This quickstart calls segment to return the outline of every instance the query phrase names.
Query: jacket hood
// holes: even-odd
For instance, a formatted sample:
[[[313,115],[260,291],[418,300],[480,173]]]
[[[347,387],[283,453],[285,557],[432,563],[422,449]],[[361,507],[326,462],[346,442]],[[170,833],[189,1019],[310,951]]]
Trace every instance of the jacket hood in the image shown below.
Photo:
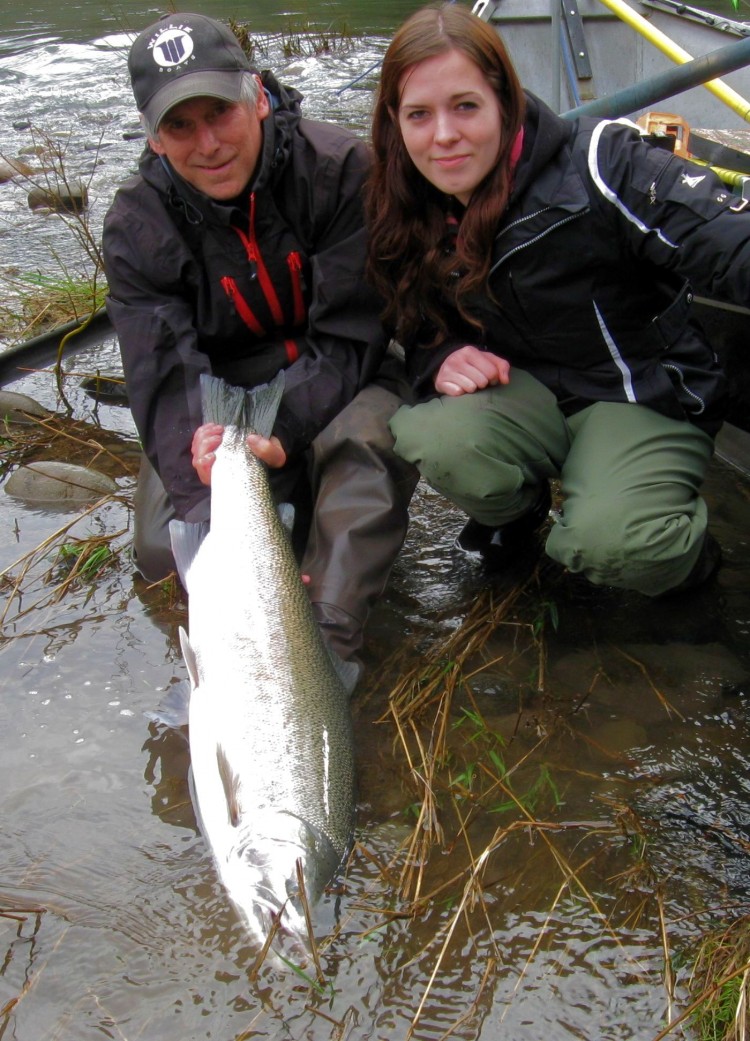
[[[513,192],[514,196],[523,193],[529,184],[571,138],[574,132],[575,124],[563,119],[552,111],[541,99],[526,91],[526,115],[524,123],[524,140],[522,152],[515,172]]]
[[[293,134],[302,117],[301,104],[303,97],[296,89],[281,85],[271,71],[266,70],[261,75],[261,82],[269,97],[271,111],[261,124],[262,143],[259,161],[248,188],[255,191],[273,184],[287,163],[291,151]],[[167,198],[167,206],[182,212],[185,220],[192,225],[197,225],[208,219],[226,223],[231,206],[217,203],[184,180],[172,167],[167,159],[154,153],[148,143],[139,161],[139,172],[144,181]]]

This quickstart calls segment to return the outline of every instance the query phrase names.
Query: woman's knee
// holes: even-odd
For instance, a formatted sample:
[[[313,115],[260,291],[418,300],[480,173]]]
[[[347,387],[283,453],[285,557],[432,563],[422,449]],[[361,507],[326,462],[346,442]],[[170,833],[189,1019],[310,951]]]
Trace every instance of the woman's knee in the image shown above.
[[[706,531],[706,512],[701,499],[694,508],[686,511],[665,510],[661,516],[632,516],[622,503],[615,500],[591,502],[585,511],[578,510],[573,521],[566,519],[564,508],[561,518],[552,526],[547,543],[547,554],[573,572],[582,574],[594,584],[632,590],[651,596],[659,595],[680,583],[690,571],[700,550]]]

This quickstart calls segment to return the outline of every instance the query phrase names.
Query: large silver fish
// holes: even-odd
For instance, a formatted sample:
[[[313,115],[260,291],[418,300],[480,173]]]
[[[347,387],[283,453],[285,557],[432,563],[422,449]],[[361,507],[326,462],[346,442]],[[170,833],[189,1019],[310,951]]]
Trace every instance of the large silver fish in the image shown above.
[[[248,431],[269,437],[284,382],[281,376],[268,385],[245,392],[213,377],[202,377],[204,421],[226,426],[211,474],[211,527],[172,521],[170,531],[175,559],[188,596],[188,635],[181,629],[181,644],[190,679],[189,734],[194,798],[201,828],[213,852],[222,882],[255,938],[262,944],[277,919],[283,930],[305,941],[306,933],[298,876],[298,861],[311,906],[340,865],[351,841],[354,811],[354,763],[347,667],[335,659],[324,643],[270,489],[266,468],[245,444]]]

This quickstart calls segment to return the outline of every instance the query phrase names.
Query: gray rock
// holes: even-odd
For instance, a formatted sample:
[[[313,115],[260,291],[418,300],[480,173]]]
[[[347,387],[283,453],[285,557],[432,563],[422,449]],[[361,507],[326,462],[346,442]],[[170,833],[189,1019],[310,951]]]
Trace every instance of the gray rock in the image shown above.
[[[73,464],[53,461],[32,463],[21,466],[12,473],[5,484],[6,492],[14,497],[37,503],[43,502],[63,504],[71,504],[92,501],[101,496],[113,493],[117,490],[117,485],[110,477],[97,471]]]
[[[59,212],[70,212],[75,213],[85,209],[88,204],[88,189],[81,181],[73,184],[41,187],[41,186],[34,187],[28,194],[28,205],[33,210],[44,208]]]
[[[19,423],[29,423],[29,416],[45,417],[51,413],[29,395],[0,389],[0,422],[5,421]]]

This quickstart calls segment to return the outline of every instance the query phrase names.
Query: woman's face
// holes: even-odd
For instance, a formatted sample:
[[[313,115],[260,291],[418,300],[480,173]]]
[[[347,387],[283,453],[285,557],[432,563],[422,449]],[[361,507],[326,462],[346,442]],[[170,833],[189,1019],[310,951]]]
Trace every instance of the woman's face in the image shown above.
[[[499,100],[481,70],[463,51],[453,49],[407,68],[399,84],[400,102],[397,115],[398,123],[407,152],[420,173],[439,190],[453,196],[466,206],[476,187],[496,164],[501,141],[501,113]]]

